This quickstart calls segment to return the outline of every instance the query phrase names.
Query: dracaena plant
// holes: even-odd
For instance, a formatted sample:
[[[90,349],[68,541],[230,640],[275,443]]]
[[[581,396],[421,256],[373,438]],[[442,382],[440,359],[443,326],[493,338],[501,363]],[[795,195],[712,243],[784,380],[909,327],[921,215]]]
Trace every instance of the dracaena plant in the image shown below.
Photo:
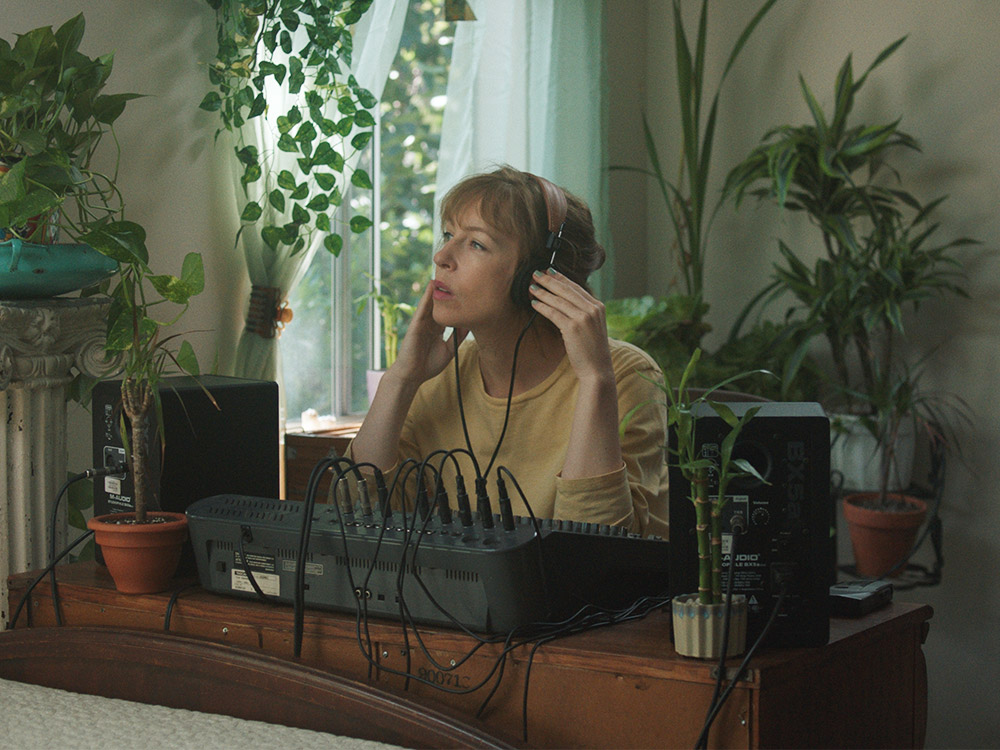
[[[122,221],[95,230],[84,237],[86,243],[119,262],[120,273],[112,287],[105,347],[109,357],[119,362],[123,376],[121,390],[123,410],[122,435],[124,445],[129,446],[130,469],[135,489],[134,498],[136,521],[144,524],[156,491],[152,469],[154,457],[150,454],[156,433],[163,439],[159,384],[166,375],[181,373],[199,375],[199,367],[192,345],[178,334],[164,335],[164,329],[177,323],[190,304],[190,299],[204,289],[204,271],[201,255],[191,252],[184,257],[180,276],[154,273],[150,266],[144,231],[137,223]],[[126,418],[131,430],[131,440],[125,426]]]
[[[708,13],[709,2],[703,0],[694,45],[690,43],[684,28],[679,0],[673,0],[673,18],[676,72],[677,117],[680,124],[682,137],[677,180],[672,180],[663,167],[654,135],[644,113],[642,122],[649,168],[615,166],[611,169],[637,172],[651,177],[659,187],[674,231],[677,264],[683,278],[685,293],[693,299],[700,320],[708,306],[702,307],[704,265],[712,220],[723,200],[710,198],[708,189],[719,99],[722,85],[750,37],[777,0],[765,0],[743,29],[732,48],[721,75],[709,101],[705,74]]]
[[[112,53],[91,58],[78,51],[85,29],[85,19],[81,13],[54,30],[47,25],[17,36],[13,44],[0,38],[0,240],[10,237],[37,242],[52,241],[51,228],[58,225],[73,241],[103,225],[106,234],[114,232],[125,208],[117,183],[117,141],[112,128],[128,102],[139,95],[130,93],[108,94],[104,90],[113,66]],[[106,173],[91,167],[94,154],[106,135],[114,145],[116,156],[113,169]]]
[[[790,297],[794,300],[786,315],[785,335],[798,337],[797,349],[787,360],[783,380],[791,383],[816,337],[826,338],[836,376],[833,394],[861,393],[872,397],[880,386],[878,373],[891,373],[895,366],[899,337],[905,334],[903,312],[934,296],[965,295],[963,267],[952,251],[973,241],[964,237],[938,244],[932,239],[939,225],[930,219],[943,198],[924,204],[896,184],[900,180],[889,159],[898,150],[919,151],[918,142],[899,128],[899,120],[872,125],[849,122],[857,94],[870,74],[905,41],[905,36],[884,49],[860,77],[855,79],[851,55],[847,57],[836,77],[833,115],[825,113],[802,76],[799,83],[813,120],[807,125],[774,127],[742,163],[730,172],[724,191],[738,203],[749,195],[807,215],[820,232],[825,252],[810,266],[788,242],[779,239],[780,261],[774,265],[774,280],[752,300],[733,327],[734,336],[750,311],[760,304]],[[852,355],[857,363],[858,376],[848,367]],[[854,398],[855,406],[864,407],[869,398]]]
[[[378,102],[349,72],[353,43],[350,29],[371,5],[371,0],[205,0],[216,11],[218,54],[207,70],[213,88],[200,103],[202,109],[218,112],[223,122],[219,132],[230,131],[236,136],[234,150],[246,199],[241,208],[241,222],[258,227],[263,240],[272,251],[287,245],[293,254],[305,249],[315,233],[322,234],[324,247],[336,256],[342,248],[342,237],[333,227],[348,181],[355,189],[370,190],[373,186],[366,170],[352,167],[353,159],[372,139],[375,119],[369,110]],[[255,125],[276,128],[276,150],[295,157],[279,167],[274,153],[266,153],[245,138],[246,128]],[[275,87],[284,90],[293,102],[285,111],[277,112],[268,97]],[[352,231],[359,233],[371,226],[371,219],[356,213],[347,220]]]

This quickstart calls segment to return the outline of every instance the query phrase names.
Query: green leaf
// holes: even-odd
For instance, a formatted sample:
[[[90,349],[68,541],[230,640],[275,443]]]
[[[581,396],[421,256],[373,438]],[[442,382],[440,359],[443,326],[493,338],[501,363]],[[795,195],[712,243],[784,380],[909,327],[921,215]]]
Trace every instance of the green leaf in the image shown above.
[[[311,210],[321,212],[327,210],[330,204],[329,198],[325,194],[321,193],[312,198],[305,206]]]
[[[148,263],[148,252],[145,245],[146,234],[144,229],[138,224],[128,221],[118,221],[105,224],[81,236],[80,240],[105,255],[121,263],[131,264],[137,263],[143,266]]]
[[[354,123],[360,127],[373,127],[376,123],[374,116],[369,112],[365,110],[360,110],[354,116]]]
[[[286,190],[294,190],[296,185],[294,175],[288,170],[282,170],[277,177],[277,185]]]
[[[241,221],[248,222],[255,222],[262,214],[262,207],[255,201],[251,201],[245,206],[240,218]]]
[[[235,153],[239,162],[245,165],[253,165],[259,163],[259,152],[256,146],[252,145],[248,145],[242,148],[235,149]]]
[[[352,138],[351,143],[352,147],[358,150],[364,149],[372,139],[373,135],[372,131],[366,131],[357,134]]]
[[[350,115],[354,115],[358,110],[353,100],[348,94],[339,98],[337,102],[337,109],[341,114]]]
[[[221,108],[222,100],[218,92],[214,91],[210,91],[205,96],[199,105],[201,109],[212,112],[218,111]]]
[[[285,199],[280,190],[276,189],[270,192],[268,196],[268,200],[271,206],[280,213],[285,211]]]
[[[259,116],[265,112],[267,107],[267,103],[263,94],[258,94],[254,99],[247,117],[247,119],[253,118]]]
[[[331,234],[324,238],[324,246],[326,250],[335,256],[339,256],[343,245],[343,238],[338,234]]]
[[[191,291],[192,296],[199,294],[204,290],[205,278],[203,261],[201,255],[195,252],[190,252],[186,254],[182,264],[181,279],[184,283]]]
[[[351,183],[355,186],[360,188],[369,190],[373,189],[373,185],[367,171],[360,169],[354,171],[351,177]]]
[[[305,121],[299,128],[295,138],[301,143],[311,143],[317,137],[317,132],[315,127],[311,121]]]
[[[336,186],[336,176],[330,173],[324,172],[317,172],[315,175],[315,179],[318,186],[324,191],[328,191]]]
[[[194,350],[191,344],[185,339],[181,344],[178,352],[176,356],[176,361],[178,365],[183,371],[196,376],[200,374],[200,370],[197,358]]]
[[[372,221],[364,216],[356,215],[351,217],[349,224],[353,233],[361,233],[363,232],[372,226]]]
[[[277,145],[279,150],[291,153],[297,153],[299,149],[297,141],[289,134],[285,133],[280,136]]]

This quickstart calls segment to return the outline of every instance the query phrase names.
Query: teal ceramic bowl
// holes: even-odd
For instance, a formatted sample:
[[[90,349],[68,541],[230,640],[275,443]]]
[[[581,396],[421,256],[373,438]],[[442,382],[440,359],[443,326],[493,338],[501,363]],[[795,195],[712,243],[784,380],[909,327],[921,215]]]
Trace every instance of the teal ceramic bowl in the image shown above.
[[[117,262],[86,245],[80,244],[56,244],[46,245],[28,242],[15,238],[0,243],[0,299],[14,300],[21,299],[44,299],[89,287],[114,274],[118,267]]]

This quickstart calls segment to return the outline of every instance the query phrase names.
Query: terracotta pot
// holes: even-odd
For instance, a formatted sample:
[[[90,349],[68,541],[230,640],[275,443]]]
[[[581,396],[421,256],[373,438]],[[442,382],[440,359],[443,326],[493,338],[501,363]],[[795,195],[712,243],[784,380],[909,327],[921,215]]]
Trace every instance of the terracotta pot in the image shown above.
[[[697,594],[674,596],[672,603],[672,618],[675,650],[681,655],[708,659],[718,659],[721,655],[725,604],[704,605],[699,603]],[[747,600],[745,595],[733,594],[729,626],[729,640],[727,646],[727,656],[737,656],[745,650],[747,620]]]
[[[150,517],[161,517],[170,519],[164,522],[140,524],[116,522],[134,517],[133,513],[110,514],[91,518],[87,523],[88,528],[94,530],[96,543],[101,547],[105,563],[115,583],[117,590],[123,593],[154,593],[167,590],[177,569],[184,543],[188,537],[187,518],[183,513],[156,511],[150,513]]]
[[[863,577],[878,578],[884,576],[895,566],[905,559],[913,548],[918,530],[926,515],[926,503],[908,495],[889,493],[887,499],[905,502],[911,509],[897,511],[879,510],[862,507],[864,502],[878,498],[878,492],[852,494],[845,497],[843,503],[844,516],[847,522],[854,552],[856,572]]]

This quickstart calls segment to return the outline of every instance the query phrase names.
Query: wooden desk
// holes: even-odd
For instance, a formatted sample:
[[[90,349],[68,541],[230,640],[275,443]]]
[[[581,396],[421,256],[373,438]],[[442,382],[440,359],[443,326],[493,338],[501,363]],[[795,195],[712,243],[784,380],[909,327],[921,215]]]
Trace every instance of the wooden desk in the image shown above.
[[[717,718],[710,736],[710,746],[744,748],[775,747],[921,747],[926,723],[926,668],[921,648],[933,613],[929,606],[897,602],[860,620],[832,620],[830,643],[823,648],[767,650],[753,660],[750,669]],[[549,642],[537,651],[531,668],[528,695],[528,743],[534,747],[693,748],[713,689],[712,664],[678,656],[670,643],[669,615],[664,610],[642,619]],[[182,591],[171,613],[170,628],[172,632],[234,644],[291,659],[293,644],[291,608],[213,595],[196,586]],[[78,563],[57,568],[64,624],[162,630],[170,595],[123,595],[116,592],[105,570],[92,563]],[[472,684],[490,672],[500,647],[484,646],[454,672],[438,671],[421,651],[411,633],[408,648],[397,623],[372,620],[369,627],[379,668],[404,670],[409,647],[412,671],[435,683]],[[316,610],[306,612],[303,661],[358,680],[366,681],[369,667],[358,645],[355,618]],[[528,652],[522,647],[509,659],[500,685],[484,716],[486,724],[510,733],[519,729]],[[426,649],[442,664],[469,652],[472,641],[457,631],[421,630]],[[467,695],[451,694],[411,681],[407,695],[413,699],[429,698],[474,715],[487,690]],[[39,585],[18,626],[50,626],[55,622],[48,583]],[[375,668],[370,679],[382,689],[402,691],[404,679]],[[21,574],[10,578],[12,612],[34,574]]]

